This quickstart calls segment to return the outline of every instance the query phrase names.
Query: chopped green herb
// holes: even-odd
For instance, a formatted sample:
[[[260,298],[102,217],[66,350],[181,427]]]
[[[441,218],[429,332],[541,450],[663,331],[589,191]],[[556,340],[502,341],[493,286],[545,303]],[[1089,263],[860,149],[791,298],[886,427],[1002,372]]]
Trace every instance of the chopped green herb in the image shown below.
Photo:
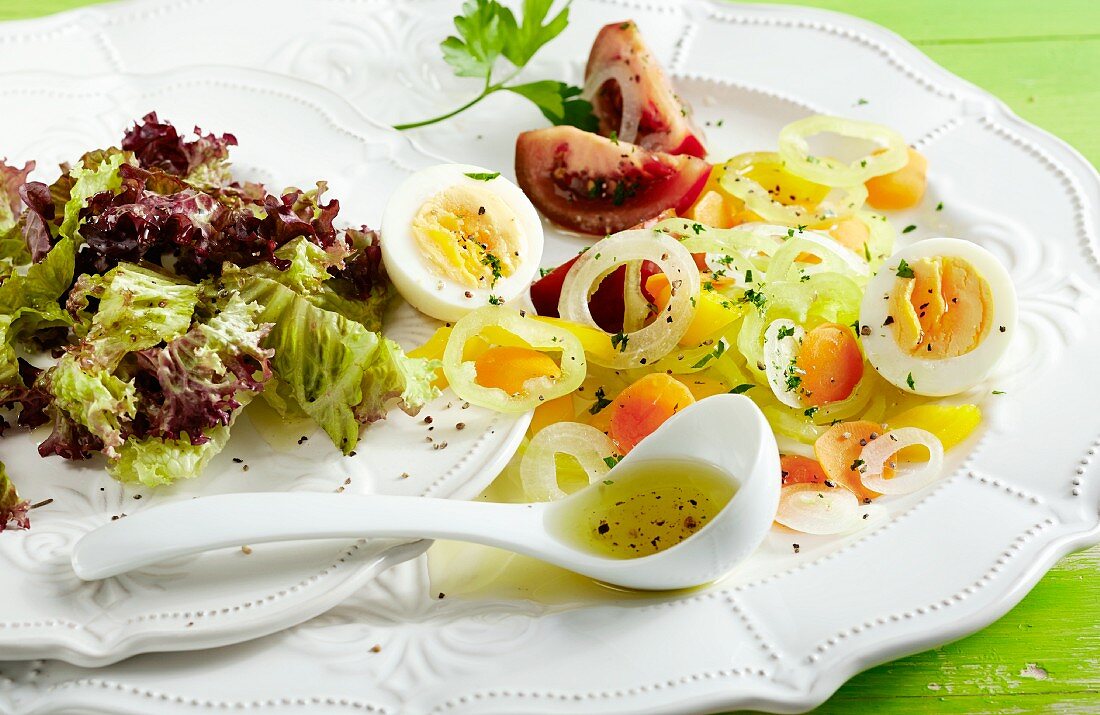
[[[609,468],[613,468],[621,461],[623,457],[618,455],[611,455],[604,458],[603,461]],[[610,480],[605,480],[605,484],[611,484]]]
[[[751,269],[747,269],[745,275],[745,282],[747,283],[751,283],[753,279],[753,273]]]
[[[901,259],[896,272],[896,277],[909,278],[915,278],[915,273],[908,263],[903,259]]]
[[[702,368],[713,359],[717,359],[723,355],[726,349],[726,340],[719,340],[714,350],[707,354],[692,366],[695,369]]]
[[[865,463],[864,459],[860,459],[856,458],[853,462],[850,467],[850,471],[855,471],[859,470]]]
[[[905,227],[902,231],[903,235],[911,232],[917,229],[917,226],[915,225],[910,224]]]
[[[803,413],[806,417],[812,418],[816,413],[820,409],[816,406],[805,409]]]
[[[706,227],[699,223],[692,223],[691,228],[697,236],[704,231]]]
[[[609,139],[613,144],[618,145],[619,141],[617,131],[613,130],[609,134]]]
[[[603,484],[609,486],[614,484],[614,480],[603,480]],[[605,464],[609,459],[613,459],[613,457],[612,457],[605,458]],[[610,464],[611,467],[615,466],[614,464]]]
[[[937,205],[935,209],[937,211],[942,211],[944,206],[943,202],[942,201],[937,204]]]
[[[1003,391],[997,390],[993,390],[992,393],[994,395],[1000,395],[1007,394]]]
[[[489,295],[488,302],[492,305],[500,305],[504,303],[504,300],[499,296],[493,295]]]
[[[782,339],[786,337],[791,337],[795,335],[795,330],[793,326],[781,326],[777,333],[777,339]]]
[[[465,176],[478,181],[490,181],[500,176],[500,172],[488,172],[486,173],[465,173]]]
[[[868,262],[871,262],[872,258],[868,242],[864,242],[863,246],[865,258]]]
[[[539,270],[540,277],[544,277],[553,271],[553,269],[551,268],[546,268],[540,267]]]
[[[759,311],[763,312],[766,305],[766,296],[761,292],[750,288],[745,291],[743,296],[741,297],[740,302],[745,303],[749,303],[755,306]]]
[[[907,374],[906,382],[908,386],[910,390],[915,389],[915,381],[911,372]]]
[[[742,394],[756,386],[753,384],[747,383],[743,383],[729,390],[729,394]]]
[[[603,387],[601,385],[594,393],[596,400],[589,409],[589,413],[594,415],[597,414],[612,403],[612,400],[606,398],[606,394]]]
[[[856,105],[859,106],[865,105],[869,103],[868,99],[863,98],[859,98],[857,101]]]
[[[613,349],[617,348],[621,352],[625,352],[629,338],[630,337],[621,331],[611,336],[611,344]]]

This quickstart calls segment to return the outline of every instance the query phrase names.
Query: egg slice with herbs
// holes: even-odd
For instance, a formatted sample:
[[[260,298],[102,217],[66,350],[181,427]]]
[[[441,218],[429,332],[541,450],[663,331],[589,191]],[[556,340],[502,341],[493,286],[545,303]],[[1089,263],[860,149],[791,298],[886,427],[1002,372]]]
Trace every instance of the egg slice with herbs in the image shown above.
[[[544,242],[542,224],[531,202],[517,186],[497,173],[475,165],[443,164],[423,169],[401,182],[388,202],[381,225],[382,252],[386,270],[400,294],[418,310],[439,320],[454,321],[478,307],[505,302],[521,294],[537,274]]]
[[[1016,328],[1017,306],[1015,289],[1005,268],[990,252],[971,242],[953,238],[932,238],[915,243],[889,257],[869,283],[862,302],[860,320],[863,346],[869,361],[884,378],[903,390],[927,396],[949,396],[970,389],[987,377],[1008,346]]]

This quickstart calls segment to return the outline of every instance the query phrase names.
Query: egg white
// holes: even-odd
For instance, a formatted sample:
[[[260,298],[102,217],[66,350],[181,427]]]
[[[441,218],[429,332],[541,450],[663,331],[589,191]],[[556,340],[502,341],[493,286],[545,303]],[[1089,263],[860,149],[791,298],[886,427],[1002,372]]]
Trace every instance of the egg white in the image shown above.
[[[383,260],[388,274],[402,297],[418,310],[440,320],[455,321],[474,309],[487,305],[491,294],[506,302],[522,294],[535,277],[541,260],[544,240],[542,224],[534,207],[519,187],[502,176],[486,181],[471,178],[465,174],[489,174],[491,170],[473,165],[441,164],[418,171],[400,184],[389,199],[381,224],[381,244]],[[413,220],[422,205],[441,192],[456,186],[463,186],[475,192],[488,192],[503,200],[514,213],[518,223],[517,232],[520,243],[518,265],[512,275],[498,279],[492,288],[470,287],[436,274],[425,259],[411,231]]]
[[[869,282],[861,304],[860,325],[869,327],[872,333],[862,337],[863,348],[868,359],[877,371],[893,385],[908,392],[929,396],[945,396],[959,393],[971,388],[986,378],[1008,347],[1017,325],[1017,302],[1015,289],[1007,270],[989,251],[969,241],[941,237],[919,241],[897,252],[884,262],[878,272]],[[965,260],[986,280],[992,297],[993,307],[989,331],[981,342],[972,350],[959,356],[941,359],[929,359],[916,357],[903,350],[895,341],[895,325],[884,325],[890,309],[890,295],[898,278],[896,274],[902,258],[910,265],[921,258],[955,257]],[[907,383],[910,374],[914,384],[912,388]]]

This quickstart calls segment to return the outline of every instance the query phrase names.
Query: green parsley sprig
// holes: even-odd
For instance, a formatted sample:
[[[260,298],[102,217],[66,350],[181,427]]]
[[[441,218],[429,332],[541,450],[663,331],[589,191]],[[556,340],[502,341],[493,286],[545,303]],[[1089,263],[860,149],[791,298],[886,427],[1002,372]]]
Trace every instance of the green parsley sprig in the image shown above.
[[[547,21],[554,0],[524,0],[521,19],[517,20],[512,11],[495,0],[465,0],[462,14],[453,18],[457,34],[449,36],[440,43],[444,60],[451,66],[457,76],[482,79],[484,83],[481,93],[458,108],[439,116],[419,121],[394,125],[396,130],[406,130],[434,124],[450,118],[472,107],[496,92],[507,91],[525,97],[536,105],[545,117],[555,125],[571,125],[594,132],[598,124],[590,103],[580,97],[581,89],[562,82],[547,80],[515,84],[510,83],[541,48],[560,34],[568,24],[569,2],[555,15]],[[512,66],[502,79],[493,78],[501,58]]]

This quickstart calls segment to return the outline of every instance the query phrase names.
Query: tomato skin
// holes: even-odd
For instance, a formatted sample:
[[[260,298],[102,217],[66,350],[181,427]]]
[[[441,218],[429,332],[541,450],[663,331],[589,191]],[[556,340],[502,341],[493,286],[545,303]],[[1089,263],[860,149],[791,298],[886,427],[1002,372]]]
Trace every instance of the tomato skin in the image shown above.
[[[622,331],[625,308],[624,294],[626,270],[625,266],[621,266],[606,276],[589,300],[589,307],[594,320],[601,329],[610,333],[616,333]],[[559,317],[558,306],[563,284],[568,271],[577,260],[579,256],[564,263],[532,284],[530,291],[531,300],[539,316]],[[641,284],[644,288],[647,278],[661,271],[655,263],[644,260],[641,270]],[[653,297],[644,292],[646,298],[652,302]]]
[[[700,158],[651,151],[622,141],[616,141],[569,126],[558,126],[521,133],[517,139],[515,162],[517,182],[535,206],[550,220],[565,228],[587,234],[603,235],[620,231],[672,209],[679,213],[688,209],[705,186],[712,167]]]
[[[706,153],[702,131],[692,122],[690,109],[675,93],[663,70],[645,43],[637,26],[633,21],[610,23],[601,29],[593,44],[586,67],[585,80],[616,66],[634,79],[631,93],[641,105],[638,133],[635,143],[649,150],[704,157]],[[624,98],[617,82],[609,79],[592,97],[593,110],[599,121],[600,133],[606,136],[620,129]]]

